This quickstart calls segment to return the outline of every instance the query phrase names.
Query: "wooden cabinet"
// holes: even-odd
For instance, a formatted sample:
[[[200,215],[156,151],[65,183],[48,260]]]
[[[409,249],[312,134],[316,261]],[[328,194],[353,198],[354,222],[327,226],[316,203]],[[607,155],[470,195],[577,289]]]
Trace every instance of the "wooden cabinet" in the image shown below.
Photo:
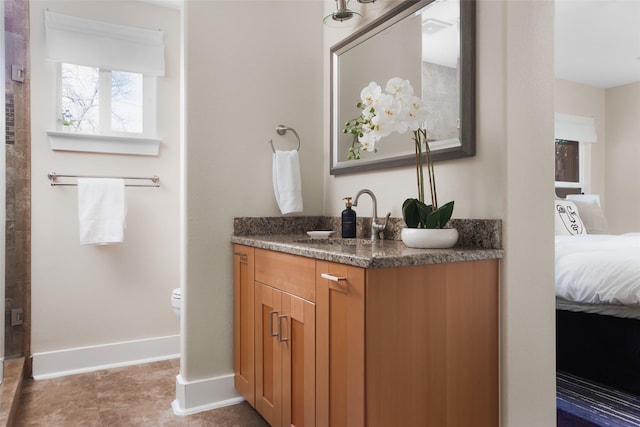
[[[260,250],[256,250],[255,287],[255,325],[256,400],[255,407],[272,426],[315,426],[316,352],[315,260]],[[295,291],[296,295],[284,290]]]
[[[239,392],[251,405],[255,407],[255,370],[254,347],[254,329],[255,325],[254,316],[254,248],[238,245],[234,245],[234,338],[234,379],[235,387]]]
[[[236,386],[244,396],[251,395],[250,367],[241,368],[242,362],[254,357],[254,401],[248,399],[272,426],[358,427],[362,426],[491,427],[499,425],[498,364],[498,259],[375,269],[367,269],[255,248],[246,258],[247,270],[253,268],[253,273],[243,270],[242,258],[235,258],[235,292],[244,290],[242,282],[253,281],[253,304],[235,295],[236,311],[253,306],[253,330],[241,322],[251,322],[251,316],[236,312],[235,351],[252,349],[251,356],[235,354]],[[235,247],[235,253],[250,252],[251,248]],[[245,335],[252,333],[254,347]]]
[[[364,269],[317,260],[317,426],[346,427],[426,426],[493,427],[499,425],[498,362],[498,259],[377,269]]]
[[[498,362],[498,260],[483,260],[374,270],[368,270],[366,276],[365,331],[366,385],[366,425],[370,427],[395,425],[495,427],[499,425]]]
[[[272,426],[315,426],[315,305],[295,296],[268,286],[257,283],[256,288],[256,408]]]
[[[365,411],[365,269],[323,261],[317,261],[317,320],[316,325],[317,347],[317,426],[343,426],[356,427],[364,425]],[[334,281],[322,278],[321,274],[329,274],[339,280]]]

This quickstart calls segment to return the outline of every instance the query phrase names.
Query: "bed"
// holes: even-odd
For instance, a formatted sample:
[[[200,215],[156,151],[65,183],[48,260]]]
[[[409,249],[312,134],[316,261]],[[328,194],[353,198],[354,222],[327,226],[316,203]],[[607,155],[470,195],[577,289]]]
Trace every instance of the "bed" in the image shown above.
[[[598,206],[582,206],[580,202],[556,201],[555,273],[556,285],[556,339],[557,369],[566,372],[640,395],[640,232],[617,235],[606,234],[606,222]],[[598,216],[599,225],[594,225],[594,211]]]

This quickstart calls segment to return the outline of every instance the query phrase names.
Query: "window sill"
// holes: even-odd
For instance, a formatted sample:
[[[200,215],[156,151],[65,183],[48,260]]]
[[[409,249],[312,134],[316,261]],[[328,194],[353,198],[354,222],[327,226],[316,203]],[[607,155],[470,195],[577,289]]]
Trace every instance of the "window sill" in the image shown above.
[[[49,139],[51,150],[85,152],[156,156],[159,154],[159,148],[161,140],[157,139],[113,136],[109,136],[77,133],[61,131],[47,131]]]

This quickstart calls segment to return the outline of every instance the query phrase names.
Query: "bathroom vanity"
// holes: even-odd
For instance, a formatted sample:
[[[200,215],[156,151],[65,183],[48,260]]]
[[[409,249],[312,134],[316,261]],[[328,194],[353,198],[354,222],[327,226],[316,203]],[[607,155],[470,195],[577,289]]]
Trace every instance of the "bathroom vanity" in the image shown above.
[[[499,424],[498,365],[498,294],[500,249],[459,248],[440,250],[407,249],[400,241],[388,240],[379,241],[331,239],[314,241],[302,235],[265,235],[261,236],[234,236],[234,363],[236,388],[272,426],[478,426],[495,426]]]

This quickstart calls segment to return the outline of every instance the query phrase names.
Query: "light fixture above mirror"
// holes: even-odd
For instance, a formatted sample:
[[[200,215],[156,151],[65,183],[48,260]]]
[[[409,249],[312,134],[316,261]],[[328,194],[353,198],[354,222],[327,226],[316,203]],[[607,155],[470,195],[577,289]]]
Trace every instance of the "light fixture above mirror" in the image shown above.
[[[336,10],[332,13],[323,18],[323,23],[326,25],[332,27],[337,26],[341,26],[342,23],[346,21],[354,20],[354,21],[361,17],[360,13],[353,10],[349,9],[348,4],[349,0],[335,0],[336,4]]]
[[[348,4],[350,0],[335,0],[336,4],[336,10],[323,18],[323,23],[330,27],[342,27],[353,26],[363,17],[359,12],[349,8]],[[357,3],[369,5],[368,10],[376,10],[382,7],[386,4],[386,0],[357,0]],[[374,3],[377,3],[382,6],[375,5],[374,7]]]

